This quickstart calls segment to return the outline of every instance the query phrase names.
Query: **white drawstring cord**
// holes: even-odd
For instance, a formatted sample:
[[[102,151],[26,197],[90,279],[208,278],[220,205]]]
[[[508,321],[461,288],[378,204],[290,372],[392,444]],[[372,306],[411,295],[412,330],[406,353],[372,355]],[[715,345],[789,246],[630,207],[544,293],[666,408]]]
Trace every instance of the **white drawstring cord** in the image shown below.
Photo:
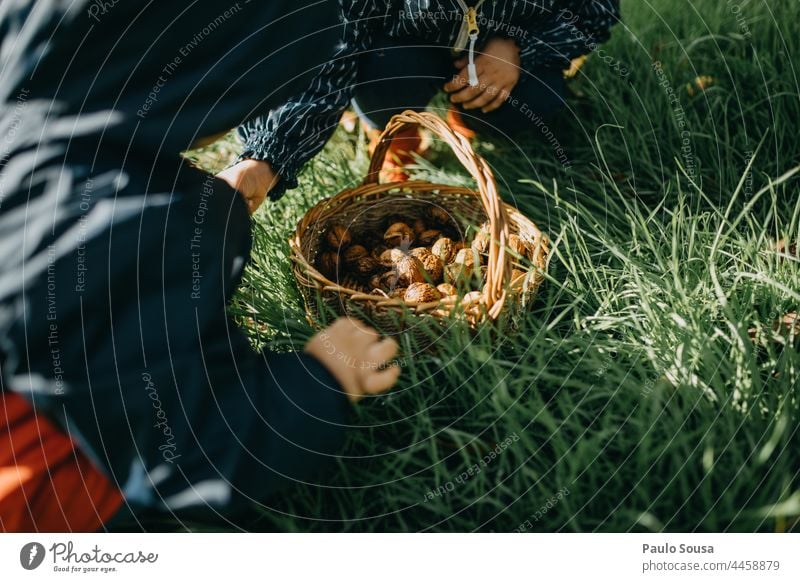
[[[469,85],[472,87],[477,87],[479,83],[476,67],[474,61],[474,47],[478,37],[477,33],[472,33],[470,36],[468,59],[469,60],[468,69]]]
[[[479,83],[476,67],[474,61],[474,53],[475,45],[478,39],[479,29],[477,23],[477,10],[485,0],[480,0],[472,7],[467,6],[464,0],[457,0],[464,13],[464,20],[454,47],[455,51],[462,51],[465,47],[467,38],[469,39],[468,60],[468,82],[471,87],[477,87]]]

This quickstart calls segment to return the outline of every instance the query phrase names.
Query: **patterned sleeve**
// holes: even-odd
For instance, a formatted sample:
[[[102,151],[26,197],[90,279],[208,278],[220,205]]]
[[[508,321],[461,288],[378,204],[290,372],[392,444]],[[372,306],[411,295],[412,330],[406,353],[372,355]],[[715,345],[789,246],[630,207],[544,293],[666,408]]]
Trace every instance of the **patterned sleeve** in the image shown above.
[[[572,59],[592,52],[600,44],[609,39],[611,27],[619,21],[619,0],[567,0],[551,17],[535,25],[524,38],[518,40],[522,67],[529,71],[540,68],[559,69],[567,69]]]
[[[349,104],[356,80],[358,55],[372,43],[372,31],[385,14],[386,2],[371,0],[343,0],[341,18],[342,38],[334,50],[332,58],[324,64],[307,89],[293,97],[283,105],[240,126],[237,132],[245,145],[239,159],[247,158],[268,161],[281,179],[269,194],[272,201],[280,198],[286,190],[297,187],[297,175],[304,164],[322,149],[333,133],[342,114]]]

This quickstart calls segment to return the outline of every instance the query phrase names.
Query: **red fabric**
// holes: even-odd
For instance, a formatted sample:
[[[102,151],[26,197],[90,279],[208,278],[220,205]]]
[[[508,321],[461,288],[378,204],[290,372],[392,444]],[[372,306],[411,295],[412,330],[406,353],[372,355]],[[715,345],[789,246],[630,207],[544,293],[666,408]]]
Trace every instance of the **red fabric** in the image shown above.
[[[76,447],[73,441],[44,416],[35,413],[30,403],[16,393],[0,392],[0,532],[90,532],[98,529],[116,513],[123,500],[121,493]]]
[[[476,132],[467,126],[459,110],[455,106],[451,106],[448,110],[447,115],[447,123],[454,132],[471,141],[476,137]]]
[[[389,146],[381,171],[381,179],[385,182],[402,181],[408,180],[409,176],[402,168],[407,164],[415,162],[413,154],[422,154],[422,138],[418,128],[414,126],[402,130],[396,134]],[[380,132],[375,130],[369,148],[371,155],[377,145]]]

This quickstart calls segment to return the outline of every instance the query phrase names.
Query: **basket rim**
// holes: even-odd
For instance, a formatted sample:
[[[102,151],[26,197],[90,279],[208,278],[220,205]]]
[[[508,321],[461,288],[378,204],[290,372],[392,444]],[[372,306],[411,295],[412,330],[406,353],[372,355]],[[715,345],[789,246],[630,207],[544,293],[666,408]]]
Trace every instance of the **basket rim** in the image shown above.
[[[373,304],[378,308],[409,308],[418,313],[424,313],[449,302],[447,298],[428,303],[412,304],[401,298],[390,298],[349,288],[327,278],[315,267],[312,257],[306,257],[301,246],[305,236],[310,234],[309,222],[319,222],[308,220],[309,216],[317,217],[325,209],[333,215],[345,205],[356,202],[362,202],[372,197],[376,202],[384,195],[393,191],[430,191],[435,197],[444,192],[479,199],[481,195],[469,187],[415,180],[411,181],[363,184],[342,191],[332,196],[323,198],[310,208],[298,222],[294,232],[288,241],[296,280],[307,287],[311,287],[321,292],[330,292],[347,295],[349,300]],[[503,206],[512,222],[525,223],[535,233],[532,263],[526,275],[538,269],[545,271],[550,254],[550,244],[549,237],[539,229],[535,222],[509,203],[502,201]],[[524,286],[526,277],[518,277],[509,281],[508,288],[512,290],[519,290]]]

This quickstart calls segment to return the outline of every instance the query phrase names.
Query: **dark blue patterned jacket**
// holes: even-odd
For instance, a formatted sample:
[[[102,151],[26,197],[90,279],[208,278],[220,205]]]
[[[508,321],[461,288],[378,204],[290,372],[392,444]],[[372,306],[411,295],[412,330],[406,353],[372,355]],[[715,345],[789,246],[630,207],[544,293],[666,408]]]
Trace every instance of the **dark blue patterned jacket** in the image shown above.
[[[246,145],[240,157],[267,160],[281,176],[280,184],[269,194],[275,200],[286,190],[296,187],[298,173],[302,166],[321,149],[333,133],[338,119],[349,104],[356,80],[358,55],[369,48],[374,38],[380,34],[399,39],[409,38],[446,46],[454,46],[463,20],[463,10],[457,0],[341,0],[341,19],[345,24],[343,35],[331,58],[308,88],[265,116],[258,117],[241,126],[238,132]],[[520,47],[521,66],[525,72],[545,68],[568,68],[571,59],[589,52],[599,43],[608,39],[610,27],[619,19],[619,0],[486,0],[477,10],[480,29],[479,44],[492,36],[512,37]],[[474,0],[468,0],[467,5],[475,5]]]

